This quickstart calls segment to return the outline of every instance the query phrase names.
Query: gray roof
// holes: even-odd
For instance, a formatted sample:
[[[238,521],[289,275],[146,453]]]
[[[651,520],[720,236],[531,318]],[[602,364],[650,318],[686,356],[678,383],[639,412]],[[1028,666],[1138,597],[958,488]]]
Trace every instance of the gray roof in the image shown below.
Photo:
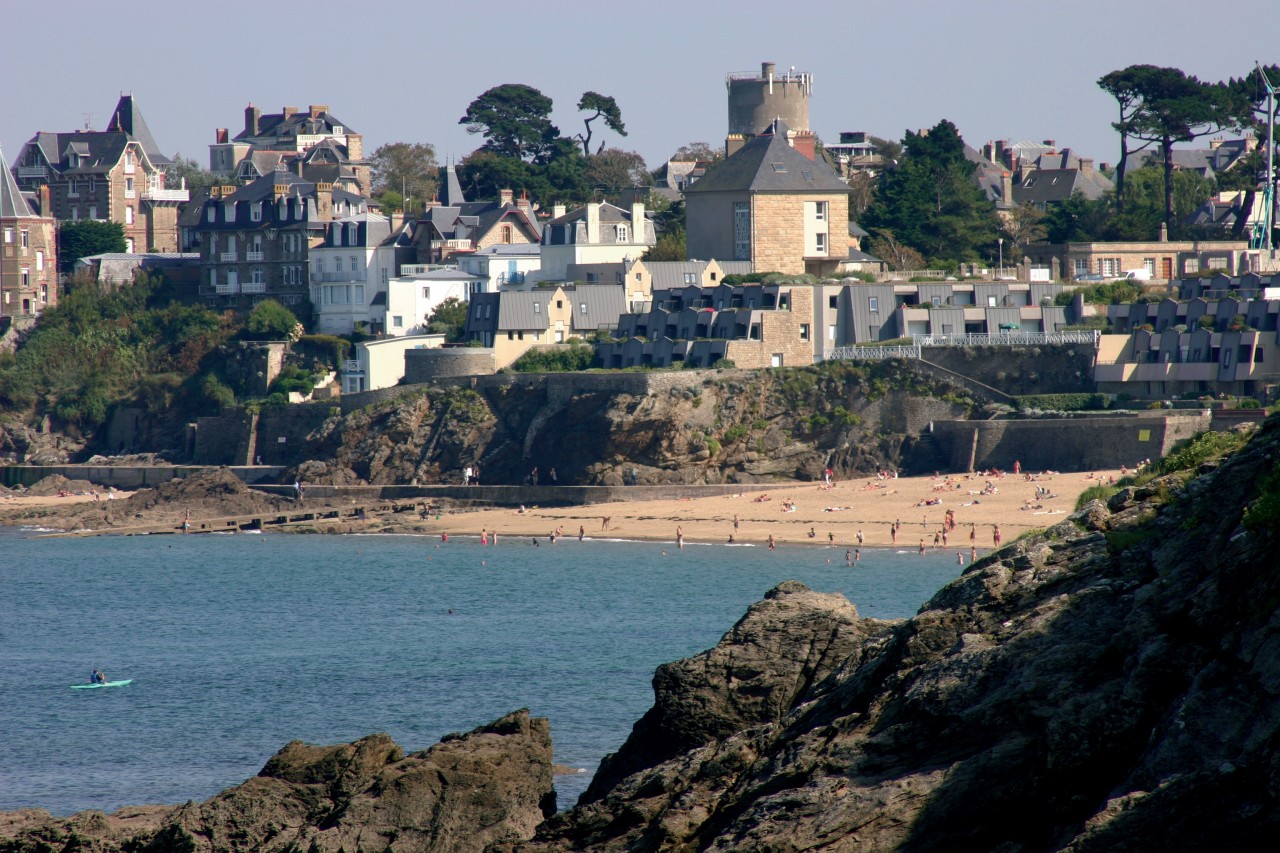
[[[139,109],[134,102],[133,96],[130,94],[121,96],[113,114],[107,125],[107,131],[123,131],[139,143],[153,164],[160,166],[171,164],[173,160],[161,152]]]
[[[461,205],[466,202],[455,167],[450,163],[441,169],[441,179],[439,185],[439,194],[442,205],[446,207]]]
[[[0,218],[37,218],[19,189],[5,159],[0,151]]]
[[[571,289],[565,288],[566,296],[571,302],[572,310],[571,328],[575,331],[593,331],[603,326],[613,328],[617,326],[619,316],[627,311],[624,288],[616,285],[579,285]]]
[[[484,277],[473,274],[453,268],[431,270],[403,277],[410,278],[416,281],[420,280],[431,281],[484,281]]]
[[[1012,188],[1014,202],[1018,204],[1029,202],[1038,206],[1066,201],[1076,192],[1081,192],[1087,199],[1096,200],[1114,189],[1113,183],[1097,170],[1065,169],[1040,169],[1028,173],[1020,184],[1015,184]]]
[[[811,160],[793,148],[786,140],[786,125],[776,120],[773,133],[754,138],[731,156],[707,169],[706,174],[686,189],[686,193],[729,191],[779,192],[813,191],[850,193],[850,187],[821,159]]]

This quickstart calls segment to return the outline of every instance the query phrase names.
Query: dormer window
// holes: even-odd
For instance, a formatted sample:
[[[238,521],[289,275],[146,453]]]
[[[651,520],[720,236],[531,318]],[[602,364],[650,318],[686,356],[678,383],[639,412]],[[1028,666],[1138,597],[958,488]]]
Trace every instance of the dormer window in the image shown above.
[[[540,303],[534,302],[532,306],[534,314],[540,314]]]
[[[624,243],[628,241],[628,226],[625,224],[620,224],[616,226],[616,242],[620,243]]]
[[[258,222],[262,220],[262,202],[253,202],[250,206],[250,219],[254,222]]]

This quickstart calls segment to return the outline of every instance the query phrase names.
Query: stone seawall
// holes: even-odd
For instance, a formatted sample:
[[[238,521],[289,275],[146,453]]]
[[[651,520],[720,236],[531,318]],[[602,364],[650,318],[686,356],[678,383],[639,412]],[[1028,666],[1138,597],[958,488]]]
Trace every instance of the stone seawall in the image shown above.
[[[983,421],[944,421],[935,424],[935,436],[943,456],[950,460],[950,471],[957,472],[995,468],[1011,470],[1015,461],[1020,461],[1023,470],[1083,471],[1134,465],[1145,458],[1156,459],[1164,455],[1179,441],[1211,428],[1213,422],[1208,412],[1168,414],[1159,411],[1074,418]]]
[[[49,476],[60,475],[72,480],[83,480],[102,486],[111,486],[125,490],[154,487],[176,478],[186,478],[211,466],[128,466],[58,465],[54,466],[0,466],[0,484],[11,488],[19,485],[28,487]],[[228,469],[242,481],[250,485],[274,480],[281,475],[283,468],[271,466],[233,466]]]
[[[924,347],[921,354],[925,360],[1011,395],[1062,393],[1088,393],[1094,391],[1093,376],[1096,347],[1088,344],[1055,344],[1035,346],[970,346]]]
[[[757,491],[767,491],[778,484],[723,484],[624,486],[484,486],[439,485],[425,486],[396,485],[350,486],[306,485],[306,497],[311,498],[350,498],[357,501],[435,499],[446,499],[501,506],[557,506],[594,504],[630,500],[675,500],[686,498],[725,496]],[[257,485],[260,491],[286,496],[292,496],[292,486],[272,485]]]

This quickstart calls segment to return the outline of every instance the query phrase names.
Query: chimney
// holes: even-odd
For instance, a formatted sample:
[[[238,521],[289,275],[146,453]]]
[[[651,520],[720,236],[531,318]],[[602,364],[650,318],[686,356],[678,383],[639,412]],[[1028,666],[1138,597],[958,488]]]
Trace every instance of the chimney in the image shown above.
[[[39,185],[38,194],[40,209],[40,216],[47,218],[52,218],[52,213],[50,191],[50,184],[44,183]]]
[[[552,208],[552,219],[556,219],[564,216],[566,212],[566,208],[564,204],[555,204]]]
[[[499,189],[499,204],[504,207],[513,205],[514,201],[514,193],[512,189]]]
[[[535,214],[531,203],[526,193],[523,189],[521,195],[517,203],[517,207],[527,215],[531,221],[533,219]]]
[[[726,158],[732,156],[746,144],[747,138],[742,134],[731,134],[726,137],[725,146],[725,154]]]
[[[766,62],[762,62],[762,66],[761,79],[769,79],[774,74],[776,65],[772,62],[764,61]]]
[[[298,112],[298,108],[291,106],[282,107],[282,120],[286,121]]]
[[[1056,141],[1051,139],[1042,140],[1042,144],[1055,151],[1056,151]]]
[[[631,242],[638,243],[645,243],[646,227],[645,206],[643,202],[636,201],[632,203],[630,207],[631,213]]]
[[[361,134],[349,133],[346,136],[348,154],[348,158],[354,161],[363,159],[363,153],[362,142],[363,138]]]
[[[245,110],[245,135],[256,136],[259,132],[261,111],[250,103]]]
[[[1159,230],[1159,235],[1158,240],[1162,243],[1168,242],[1168,228],[1167,223],[1161,223]]]
[[[1001,198],[1003,206],[1009,209],[1015,207],[1012,193],[1013,183],[1012,176],[1009,171],[1003,171],[1001,175]]]
[[[1092,173],[1094,169],[1094,162],[1092,158],[1080,158],[1079,163],[1079,168],[1082,173]]]
[[[333,184],[326,182],[317,182],[315,186],[317,215],[320,220],[325,221],[332,219],[333,201]]]
[[[601,204],[597,202],[591,202],[586,205],[586,242],[589,244],[597,244],[601,242],[600,229],[600,214]]]
[[[309,117],[313,119],[320,118],[322,114],[328,112],[328,105],[309,105]]]
[[[810,160],[816,160],[816,135],[811,131],[802,131],[795,131],[790,140],[792,146],[795,150],[803,155]]]
[[[215,134],[215,142],[218,144],[224,144],[229,142],[229,136],[228,129],[224,128],[217,128]]]
[[[401,208],[391,212],[389,218],[391,234],[397,233],[401,228],[405,221],[405,213]]]

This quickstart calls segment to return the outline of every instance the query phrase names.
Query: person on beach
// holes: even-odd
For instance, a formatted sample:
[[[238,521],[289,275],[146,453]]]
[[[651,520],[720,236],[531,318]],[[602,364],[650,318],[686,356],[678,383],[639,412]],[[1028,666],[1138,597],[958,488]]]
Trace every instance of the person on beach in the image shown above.
[[[846,564],[852,567],[853,559],[853,555],[851,550],[847,548],[846,553]]]
[[[957,565],[963,565],[964,563],[962,555],[959,551],[956,554],[956,561]]]
[[[1000,529],[998,524],[993,524],[993,541],[996,549],[1000,548],[1002,537]]]
[[[776,544],[775,539],[773,534],[768,535],[768,550],[776,550]]]
[[[833,532],[828,532],[828,542],[829,546],[834,546],[834,541],[835,537]]]
[[[585,535],[585,527],[581,525],[580,526],[578,537],[578,539],[581,543],[584,539]]]
[[[602,523],[601,530],[606,531],[610,529],[611,517],[607,516],[602,517]]]
[[[733,527],[735,534],[739,531],[740,522],[739,517],[736,513],[733,519]]]
[[[859,546],[862,546],[864,542],[864,538],[863,531],[859,529],[856,534],[857,542]]]
[[[549,484],[553,486],[557,485],[557,477],[556,472],[554,467],[549,469],[548,478]]]
[[[808,538],[816,538],[816,532],[815,528],[811,527],[808,533]]]
[[[926,548],[925,541],[922,537],[919,542],[919,555],[926,555]]]
[[[677,526],[676,536],[676,540],[678,548],[683,548],[684,542],[684,538],[683,531],[681,526]]]
[[[971,543],[976,542],[976,523],[971,523],[971,528],[969,538]]]
[[[898,525],[895,523],[890,525],[891,529],[890,531],[891,535],[891,543],[895,545],[897,544]]]
[[[977,558],[977,552],[976,545],[971,545],[971,551],[970,562],[976,562]]]
[[[480,539],[481,545],[486,546],[488,545],[488,537],[486,529],[482,529],[482,533]]]
[[[448,534],[447,532],[443,532],[442,531],[441,536],[442,543],[447,543],[448,541]]]

